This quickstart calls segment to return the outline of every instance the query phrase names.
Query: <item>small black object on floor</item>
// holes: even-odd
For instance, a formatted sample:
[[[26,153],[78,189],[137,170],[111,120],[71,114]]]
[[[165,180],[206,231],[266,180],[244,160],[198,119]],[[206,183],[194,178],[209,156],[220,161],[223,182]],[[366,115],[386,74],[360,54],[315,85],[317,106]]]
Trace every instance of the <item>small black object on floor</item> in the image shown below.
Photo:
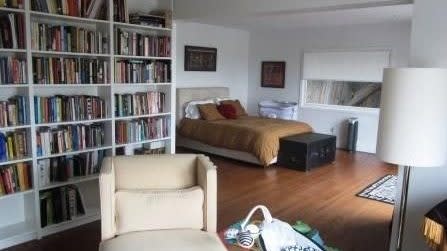
[[[280,141],[280,147],[278,157],[278,165],[303,171],[307,171],[311,169],[335,161],[336,145],[336,137],[332,135],[328,135],[315,133],[307,133],[303,134],[298,134],[281,138]]]

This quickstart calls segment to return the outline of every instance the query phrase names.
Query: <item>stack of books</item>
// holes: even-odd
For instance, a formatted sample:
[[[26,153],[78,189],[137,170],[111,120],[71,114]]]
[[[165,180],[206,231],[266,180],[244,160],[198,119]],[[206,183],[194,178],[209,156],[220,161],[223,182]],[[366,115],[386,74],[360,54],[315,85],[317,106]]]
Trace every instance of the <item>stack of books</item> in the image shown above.
[[[162,92],[150,91],[151,92],[146,92],[131,94],[115,94],[115,116],[119,117],[128,116],[137,116],[142,115],[162,113],[164,109],[166,101],[166,94]]]
[[[19,49],[25,49],[25,20],[23,14],[10,13],[8,14],[0,14],[0,25],[1,29],[0,34],[0,48]]]
[[[56,58],[51,57],[47,58],[33,58],[33,78],[35,84],[105,84],[109,82],[108,75],[109,75],[108,62],[103,60],[82,58]]]
[[[123,55],[139,56],[154,57],[170,57],[171,53],[171,38],[168,36],[161,36],[145,35],[139,34],[135,32],[126,31],[121,29],[117,29],[115,33],[115,41],[117,41],[116,50],[116,54]]]
[[[24,157],[28,156],[27,134],[26,130],[16,130],[16,131],[4,133],[0,133],[0,161],[7,161],[24,158]]]
[[[151,118],[141,119],[129,121],[117,121],[115,129],[116,141],[117,144],[122,144],[139,142],[152,139],[158,139],[168,137],[169,118],[163,117],[159,117],[157,118]]]
[[[31,163],[18,163],[13,165],[9,165],[0,169],[0,196],[7,194],[11,194],[17,192],[23,192],[29,190],[32,186]]]
[[[70,185],[44,191],[40,193],[40,203],[41,223],[41,227],[58,223],[65,221],[71,220],[75,218],[85,214],[86,209],[85,208],[83,197],[78,188],[74,185]]]
[[[153,27],[165,28],[166,26],[166,18],[163,16],[154,15],[141,13],[131,13],[130,16],[130,23],[135,24],[141,25],[145,25]]]
[[[65,15],[77,17],[82,17],[100,19],[106,19],[107,15],[107,10],[106,5],[104,0],[32,0],[31,3],[32,10],[42,12],[54,14]]]
[[[14,8],[23,9],[24,7],[24,0],[0,0],[0,7]]]
[[[98,147],[102,146],[104,143],[104,129],[102,124],[92,124],[90,125],[75,125],[61,126],[57,128],[40,128],[37,132],[37,155],[40,156],[49,156],[48,155],[81,150],[89,148]]]
[[[37,164],[39,172],[40,187],[41,185],[43,187],[48,185],[52,182],[64,182],[74,177],[79,177],[91,175],[99,173],[102,161],[104,157],[104,151],[94,151],[92,152],[79,154],[74,156],[65,156],[48,159],[39,160]]]
[[[170,76],[171,76],[170,69],[170,63],[161,61],[154,61],[128,60],[121,60],[115,62],[115,82],[120,83],[166,83],[171,81]]]
[[[8,101],[0,101],[0,127],[15,126],[28,124],[28,97],[22,96],[14,96],[16,97],[9,98]]]
[[[27,82],[26,75],[26,60],[13,57],[0,57],[0,84],[23,84]]]
[[[48,123],[69,121],[86,120],[105,118],[107,113],[106,108],[105,101],[99,97],[83,95],[79,96],[69,96],[57,95],[59,96],[43,97],[34,96],[35,123]]]
[[[31,36],[32,44],[32,49],[36,50],[49,51],[74,52],[79,53],[91,53],[102,54],[108,52],[108,46],[106,34],[99,31],[95,31],[73,26],[69,26],[46,24],[32,22],[31,26],[32,30]]]

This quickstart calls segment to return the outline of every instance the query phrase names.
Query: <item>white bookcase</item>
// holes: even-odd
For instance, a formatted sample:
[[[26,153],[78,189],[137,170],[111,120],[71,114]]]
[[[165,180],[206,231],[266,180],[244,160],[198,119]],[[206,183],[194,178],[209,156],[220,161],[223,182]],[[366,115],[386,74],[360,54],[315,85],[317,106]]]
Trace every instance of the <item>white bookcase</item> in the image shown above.
[[[98,174],[74,178],[64,182],[54,182],[41,187],[39,179],[38,160],[55,157],[82,153],[100,150],[105,150],[107,156],[115,155],[119,148],[126,148],[126,153],[131,149],[156,142],[165,146],[167,153],[175,153],[175,80],[175,23],[169,28],[161,28],[117,22],[113,21],[113,1],[125,1],[123,0],[105,0],[108,10],[108,20],[101,20],[84,18],[37,12],[31,9],[31,0],[24,0],[24,9],[0,8],[0,13],[20,13],[25,16],[26,49],[0,49],[0,56],[13,55],[27,60],[27,83],[18,85],[0,85],[0,100],[5,100],[15,95],[21,95],[29,97],[29,116],[30,120],[28,125],[0,128],[1,132],[12,131],[20,129],[28,130],[28,139],[31,155],[21,159],[0,163],[0,169],[9,164],[20,162],[27,162],[32,163],[33,186],[31,190],[23,192],[5,195],[0,197],[0,249],[52,234],[100,219]],[[39,85],[33,82],[33,72],[32,61],[33,57],[51,57],[94,58],[108,61],[110,83],[69,85]],[[31,25],[35,20],[41,23],[68,25],[93,29],[107,34],[109,50],[107,54],[96,54],[32,50]],[[106,101],[107,111],[107,117],[102,119],[39,124],[35,124],[34,103],[34,96],[50,96],[59,95],[92,95],[99,96]],[[57,127],[62,125],[79,124],[90,124],[92,123],[103,123],[105,132],[105,142],[103,146],[72,152],[68,152],[46,156],[37,156],[36,131],[42,127]],[[41,227],[40,216],[40,204],[39,193],[44,190],[72,184],[76,184],[83,196],[83,200],[86,208],[85,215],[60,223]],[[114,31],[118,28],[144,34],[165,35],[171,37],[171,57],[151,57],[115,55]],[[170,62],[171,71],[171,81],[167,83],[145,83],[125,84],[115,82],[115,61],[120,59],[139,59]],[[148,117],[170,117],[169,133],[168,137],[153,139],[135,143],[117,144],[115,140],[115,122],[123,120],[130,120]],[[114,94],[121,93],[133,93],[153,90],[166,93],[166,106],[163,113],[137,116],[116,117],[114,112],[115,106]],[[130,13],[137,11],[146,13],[152,10],[172,10],[173,0],[126,0]]]

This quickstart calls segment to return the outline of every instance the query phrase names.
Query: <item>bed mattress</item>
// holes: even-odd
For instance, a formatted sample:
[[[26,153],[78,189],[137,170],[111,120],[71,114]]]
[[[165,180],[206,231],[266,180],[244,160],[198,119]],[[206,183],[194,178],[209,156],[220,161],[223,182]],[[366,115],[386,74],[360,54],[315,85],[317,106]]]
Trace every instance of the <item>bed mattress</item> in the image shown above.
[[[181,119],[178,133],[183,137],[199,141],[212,146],[230,149],[250,153],[257,157],[262,165],[266,166],[277,156],[279,149],[279,138],[291,135],[303,133],[312,132],[312,128],[308,124],[301,122],[286,120],[264,118],[244,116],[234,120],[223,120],[209,121],[203,120]]]

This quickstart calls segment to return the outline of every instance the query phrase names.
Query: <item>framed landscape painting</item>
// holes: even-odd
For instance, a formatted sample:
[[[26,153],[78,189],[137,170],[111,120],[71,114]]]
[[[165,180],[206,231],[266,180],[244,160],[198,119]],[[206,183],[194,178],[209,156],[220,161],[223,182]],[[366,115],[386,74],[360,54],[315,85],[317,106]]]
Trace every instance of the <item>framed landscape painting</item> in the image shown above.
[[[284,88],[285,82],[285,74],[286,62],[282,61],[263,61],[262,64],[261,83],[261,87],[280,88]]]
[[[192,46],[185,46],[185,54],[184,71],[216,71],[217,65],[216,67],[217,57],[217,48],[202,47]]]

